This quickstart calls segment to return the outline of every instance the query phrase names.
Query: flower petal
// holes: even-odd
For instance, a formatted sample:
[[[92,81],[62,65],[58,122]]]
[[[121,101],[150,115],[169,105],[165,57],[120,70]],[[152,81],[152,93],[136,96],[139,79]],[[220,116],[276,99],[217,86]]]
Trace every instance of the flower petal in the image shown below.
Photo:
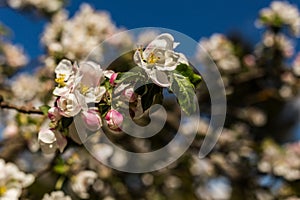
[[[170,86],[171,83],[169,82],[168,77],[166,73],[155,69],[154,69],[150,71],[149,70],[148,74],[150,78],[151,78],[153,82],[159,86],[163,87],[167,87]]]

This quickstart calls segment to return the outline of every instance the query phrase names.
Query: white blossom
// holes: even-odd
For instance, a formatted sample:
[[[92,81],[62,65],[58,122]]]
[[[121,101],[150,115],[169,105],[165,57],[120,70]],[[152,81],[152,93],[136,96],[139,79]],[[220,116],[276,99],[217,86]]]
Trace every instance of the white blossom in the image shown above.
[[[56,55],[64,55],[66,58],[74,60],[83,60],[87,55],[93,60],[98,62],[103,59],[103,49],[98,45],[103,41],[116,33],[123,31],[123,29],[118,29],[111,19],[108,13],[94,10],[90,5],[84,3],[81,5],[79,10],[72,18],[68,19],[68,13],[63,10],[54,15],[51,23],[47,25],[42,37],[42,42],[46,47],[50,55],[44,59],[49,68],[55,67],[54,66]],[[112,45],[120,46],[121,45],[131,45],[131,36],[122,33],[116,40],[110,40]]]
[[[55,80],[58,84],[58,86],[54,89],[53,94],[57,96],[62,96],[68,93],[73,89],[75,80],[75,74],[78,70],[78,68],[76,64],[72,65],[72,64],[69,60],[63,59],[57,66],[55,69],[56,78]]]
[[[166,72],[174,71],[179,63],[188,64],[186,57],[181,53],[174,52],[173,49],[180,43],[175,43],[172,35],[165,33],[156,37],[144,50],[141,48],[136,51],[134,55],[134,60],[137,65],[145,70],[148,75],[152,80],[156,84],[162,87],[167,87],[171,84],[168,79],[168,75]]]
[[[230,73],[231,72],[236,72],[241,66],[240,62],[234,51],[234,46],[231,41],[228,40],[224,35],[220,34],[214,34],[209,38],[204,38],[200,40],[198,49],[196,55],[197,59],[205,64],[209,62],[212,59],[220,70]]]
[[[76,63],[73,66],[70,61],[66,60],[62,60],[58,65],[55,70],[57,79],[55,79],[58,84],[53,93],[59,97],[57,101],[57,106],[60,110],[60,114],[66,117],[72,117],[78,114],[81,110],[88,111],[88,103],[98,103],[101,99],[106,90],[104,86],[101,86],[101,84],[104,79],[104,75],[103,71],[100,66],[93,62],[80,62],[78,67]]]
[[[293,72],[296,76],[300,76],[300,53],[298,53],[295,59],[292,64],[292,70]]]
[[[93,62],[81,62],[79,65],[79,69],[76,80],[75,81],[75,90],[74,92],[82,108],[87,108],[87,104],[90,103],[96,103],[100,102],[101,99],[106,90],[104,86],[100,86],[100,85],[104,79],[104,75],[103,71],[100,66]]]
[[[36,8],[40,10],[43,10],[49,13],[55,12],[62,8],[64,1],[62,0],[53,0],[49,1],[47,0],[8,0],[7,2],[9,6],[15,9],[22,9],[26,7],[32,7]]]
[[[87,199],[89,198],[89,194],[88,191],[89,187],[93,185],[98,176],[94,171],[86,170],[87,171],[82,171],[80,172],[72,178],[72,180],[71,187],[76,194],[81,198],[83,199]]]
[[[44,129],[44,128],[40,130],[38,136],[38,140],[41,148],[44,153],[48,154],[53,153],[58,149],[62,152],[64,149],[67,143],[67,141],[65,137],[60,133],[56,131],[53,131],[49,129]]]
[[[32,100],[41,90],[41,84],[37,77],[27,74],[21,74],[12,82],[12,86],[11,87],[14,94],[17,99],[25,101]]]
[[[42,200],[72,200],[70,196],[66,195],[65,195],[63,191],[54,191],[49,194],[46,194],[44,195]]]
[[[21,47],[13,45],[8,43],[4,43],[1,47],[1,49],[3,52],[4,56],[6,60],[5,60],[7,65],[14,68],[18,68],[23,66],[27,64],[29,59],[28,58],[24,53],[23,49]]]
[[[299,11],[297,7],[288,3],[289,2],[281,1],[273,1],[270,6],[269,8],[265,8],[260,11],[260,17],[259,22],[258,20],[259,25],[268,25],[276,27],[276,26],[279,27],[283,25],[287,25],[291,31],[295,36],[299,36],[300,34],[300,15]]]
[[[26,174],[18,169],[18,168],[15,164],[11,163],[5,163],[5,161],[1,159],[0,160],[0,172],[1,170],[0,177],[0,199],[3,200],[18,200],[22,192],[22,189],[27,187],[31,185],[34,181],[34,176],[30,174]]]
[[[285,57],[289,58],[290,57],[294,54],[294,46],[291,40],[290,40],[283,34],[275,34],[271,32],[267,31],[263,36],[262,43],[267,47],[275,47],[279,49]]]

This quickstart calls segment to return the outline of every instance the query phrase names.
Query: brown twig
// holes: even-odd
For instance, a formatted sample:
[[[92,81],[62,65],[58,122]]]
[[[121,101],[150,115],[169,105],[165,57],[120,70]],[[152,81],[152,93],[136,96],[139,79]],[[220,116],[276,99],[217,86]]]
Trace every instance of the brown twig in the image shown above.
[[[25,106],[19,106],[3,101],[3,98],[0,94],[0,108],[3,109],[13,109],[21,113],[30,114],[38,114],[43,115],[43,112],[40,110],[33,107]]]

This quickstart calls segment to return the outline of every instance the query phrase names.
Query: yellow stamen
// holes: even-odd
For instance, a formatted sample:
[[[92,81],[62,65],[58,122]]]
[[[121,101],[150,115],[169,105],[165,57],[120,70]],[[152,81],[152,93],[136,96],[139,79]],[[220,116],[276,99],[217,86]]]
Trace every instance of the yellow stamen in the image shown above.
[[[156,63],[159,59],[159,57],[155,56],[155,55],[153,52],[151,53],[150,54],[147,61],[148,63],[152,64]]]
[[[67,75],[63,74],[59,74],[58,78],[55,79],[55,82],[59,84],[59,86],[64,87],[66,85],[65,80],[65,76]]]
[[[144,57],[143,54],[143,47],[141,46],[140,45],[137,49],[139,52],[141,56],[142,61],[147,63],[150,64],[154,64],[161,58],[157,56],[152,52],[151,52],[148,58],[147,57],[147,61]]]
[[[7,189],[5,186],[0,186],[0,197],[4,195],[6,193]]]
[[[81,86],[81,93],[84,95],[88,92],[89,88],[88,86],[82,85]]]

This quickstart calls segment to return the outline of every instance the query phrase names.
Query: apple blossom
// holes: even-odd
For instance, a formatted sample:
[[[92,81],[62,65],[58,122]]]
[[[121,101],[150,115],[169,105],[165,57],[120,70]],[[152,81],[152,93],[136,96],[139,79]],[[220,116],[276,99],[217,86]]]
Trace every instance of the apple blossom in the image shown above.
[[[102,123],[101,119],[98,112],[95,110],[90,109],[87,111],[83,111],[81,114],[87,128],[92,131],[96,131],[97,130],[101,127]]]
[[[58,147],[61,153],[64,149],[67,143],[67,141],[65,137],[60,133],[56,131],[53,131],[49,129],[41,129],[38,135],[38,140],[41,148],[43,152],[48,154],[50,153],[54,153]]]
[[[88,191],[89,187],[93,185],[98,176],[96,172],[89,170],[85,170],[87,171],[82,171],[80,172],[72,178],[71,187],[76,194],[81,198],[83,199],[87,199],[89,198],[89,194]]]
[[[71,197],[67,195],[65,195],[63,191],[54,191],[49,194],[46,194],[44,195],[42,200],[71,200]]]
[[[72,117],[76,115],[80,112],[81,108],[77,99],[75,95],[73,94],[67,94],[67,95],[59,97],[57,100],[57,105],[59,109],[60,114],[66,117]]]
[[[75,90],[74,93],[81,107],[86,110],[87,108],[87,104],[90,103],[96,103],[100,102],[101,99],[106,90],[104,86],[100,86],[101,82],[104,80],[104,76],[103,71],[99,65],[93,62],[89,61],[90,62],[81,62],[79,65],[79,69],[78,74],[76,74],[75,86]]]
[[[19,68],[26,65],[27,64],[29,60],[27,56],[25,55],[23,50],[21,47],[13,45],[8,43],[3,43],[5,44],[2,44],[1,48],[6,59],[6,63],[10,66],[14,68]]]
[[[204,38],[200,40],[198,49],[196,54],[197,58],[200,62],[207,63],[209,63],[211,58],[214,61],[219,69],[227,73],[235,72],[241,68],[241,65],[239,59],[235,54],[234,50],[234,46],[232,42],[224,35],[216,33],[217,34],[213,34],[210,38]]]
[[[136,101],[137,97],[137,96],[134,92],[134,88],[130,87],[125,89],[124,89],[122,93],[122,97],[123,95],[127,101],[132,102]]]
[[[53,122],[55,122],[61,119],[62,116],[61,116],[59,112],[59,108],[57,107],[51,107],[48,111],[48,118]]]
[[[299,37],[300,33],[300,14],[297,8],[293,5],[287,2],[279,1],[274,1],[271,3],[269,8],[265,8],[260,11],[260,18],[257,23],[259,26],[263,25],[267,25],[272,27],[279,27],[283,25],[287,25],[287,26],[291,31],[291,32],[294,36]]]
[[[110,78],[109,82],[113,87],[115,84],[115,80],[117,79],[118,73],[113,73]]]
[[[60,0],[44,1],[46,0],[8,0],[7,3],[9,6],[15,9],[23,9],[27,7],[33,7],[41,11],[48,13],[52,13],[56,12],[63,7],[64,3],[64,1]]]
[[[21,101],[28,101],[34,99],[41,90],[41,86],[40,88],[41,83],[38,79],[38,78],[32,75],[26,74],[20,74],[12,83],[12,87],[11,85],[12,91],[17,99]]]
[[[121,126],[123,121],[123,117],[122,114],[117,111],[113,109],[111,109],[107,114],[105,118],[108,125],[112,130],[119,130],[119,129]]]
[[[77,72],[78,68],[76,64],[72,65],[72,64],[69,60],[63,59],[57,66],[55,69],[56,78],[55,81],[56,82],[58,83],[58,86],[54,89],[53,94],[57,96],[62,96],[68,93],[73,89],[74,85],[74,81],[76,72]]]
[[[148,75],[154,83],[162,87],[167,87],[171,84],[168,78],[168,74],[167,72],[175,70],[177,66],[181,63],[188,64],[188,62],[186,58],[183,54],[172,51],[180,43],[174,43],[174,39],[172,35],[165,33],[158,36],[147,46],[144,51],[141,47],[135,52],[134,56],[134,60],[137,65],[145,70]]]
[[[15,164],[11,163],[7,163],[2,159],[0,159],[0,172],[1,170],[0,177],[0,199],[3,200],[17,200],[21,196],[22,190],[22,189],[27,187],[31,185],[34,181],[34,176],[30,174],[26,174],[18,169],[18,168]]]

